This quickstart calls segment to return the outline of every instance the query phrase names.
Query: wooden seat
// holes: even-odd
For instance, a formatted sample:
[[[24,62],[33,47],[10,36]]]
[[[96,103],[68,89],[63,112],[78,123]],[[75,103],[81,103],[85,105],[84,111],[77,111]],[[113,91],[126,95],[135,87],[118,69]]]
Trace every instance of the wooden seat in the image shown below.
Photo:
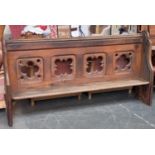
[[[120,80],[104,82],[97,82],[84,84],[80,85],[64,86],[58,85],[60,86],[53,86],[45,88],[39,89],[35,90],[37,89],[21,92],[17,93],[13,93],[12,99],[16,100],[31,98],[36,98],[52,96],[62,96],[68,94],[72,95],[72,94],[84,92],[102,91],[110,89],[110,90],[115,89],[128,88],[134,86],[145,85],[149,84],[149,81],[143,80],[144,79],[140,79],[136,78],[138,79],[132,79],[125,81],[127,80]]]

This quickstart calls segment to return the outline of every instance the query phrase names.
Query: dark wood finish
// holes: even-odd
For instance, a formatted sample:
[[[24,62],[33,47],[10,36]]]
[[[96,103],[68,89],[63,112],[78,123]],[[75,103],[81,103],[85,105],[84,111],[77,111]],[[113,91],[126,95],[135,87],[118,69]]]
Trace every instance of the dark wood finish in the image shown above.
[[[151,103],[151,101],[153,93],[153,85],[154,75],[153,71],[152,58],[151,60],[152,56],[152,43],[150,39],[146,39],[149,38],[149,34],[148,32],[144,33],[142,34],[144,34],[144,38],[143,42],[144,46],[144,57],[147,57],[145,58],[147,59],[143,58],[144,64],[145,62],[144,69],[144,74],[146,75],[142,75],[146,77],[148,73],[149,77],[148,76],[150,83],[150,84],[144,86],[144,85],[139,87],[138,94],[139,97],[143,102],[148,104],[149,106]]]
[[[141,35],[139,34],[135,35],[127,36],[118,36],[100,37],[101,36],[95,37],[76,38],[68,39],[56,39],[52,40],[46,39],[40,40],[42,39],[34,40],[24,40],[26,39],[20,40],[14,40],[6,41],[6,47],[9,52],[20,51],[26,50],[47,49],[53,49],[68,48],[85,47],[104,46],[110,45],[129,44],[135,44],[142,43],[143,41],[143,39]]]
[[[155,25],[147,25],[144,27],[147,27],[148,33],[149,31],[151,41],[152,43],[152,62],[153,66],[154,76],[155,77]],[[155,85],[155,78],[154,79],[154,87]]]
[[[142,32],[144,33],[130,36],[114,36],[103,38],[105,37],[80,38],[68,39],[46,40],[14,40],[4,41],[3,46],[6,89],[7,112],[9,125],[11,126],[13,122],[13,109],[12,102],[13,100],[28,99],[55,97],[61,97],[71,95],[80,94],[84,92],[93,93],[100,91],[108,91],[124,89],[131,89],[133,86],[137,96],[146,104],[150,105],[152,100],[152,90],[153,76],[151,60],[151,46],[147,32]]]

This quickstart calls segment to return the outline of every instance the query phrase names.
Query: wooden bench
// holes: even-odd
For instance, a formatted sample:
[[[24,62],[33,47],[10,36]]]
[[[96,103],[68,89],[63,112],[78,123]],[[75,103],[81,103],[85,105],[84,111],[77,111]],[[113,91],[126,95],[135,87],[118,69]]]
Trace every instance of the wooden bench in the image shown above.
[[[130,36],[119,36],[101,37],[81,38],[50,40],[7,40],[3,42],[4,64],[6,93],[5,97],[7,105],[8,125],[13,126],[13,101],[24,99],[28,99],[69,96],[74,95],[79,95],[82,93],[94,93],[102,91],[108,91],[125,89],[129,89],[133,88],[133,93],[146,104],[150,105],[152,100],[153,76],[153,68],[151,62],[151,44],[147,32],[141,32],[143,33]]]

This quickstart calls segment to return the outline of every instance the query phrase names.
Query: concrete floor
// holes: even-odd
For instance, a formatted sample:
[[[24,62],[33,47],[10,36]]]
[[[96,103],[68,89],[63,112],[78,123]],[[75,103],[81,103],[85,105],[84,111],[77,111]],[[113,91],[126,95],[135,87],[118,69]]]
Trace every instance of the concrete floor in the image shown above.
[[[18,128],[43,129],[47,128],[54,129],[106,129],[106,128],[110,129],[117,128],[121,129],[128,128],[141,128],[139,129],[148,128],[155,128],[155,96],[153,99],[153,106],[148,106],[142,103],[130,95],[128,95],[127,91],[121,91],[117,92],[103,93],[98,94],[94,94],[92,100],[88,100],[86,93],[82,96],[82,100],[78,101],[76,97],[72,97],[59,99],[48,100],[42,101],[38,101],[35,107],[31,107],[27,100],[21,101],[15,105],[14,120],[14,126],[11,128]],[[4,128],[4,129],[8,128],[6,116],[5,110],[0,110],[0,128]]]

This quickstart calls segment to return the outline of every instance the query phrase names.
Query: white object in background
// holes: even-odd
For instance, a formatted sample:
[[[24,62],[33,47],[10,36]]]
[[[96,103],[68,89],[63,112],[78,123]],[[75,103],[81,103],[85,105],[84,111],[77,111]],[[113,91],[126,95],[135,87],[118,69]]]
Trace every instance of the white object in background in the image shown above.
[[[137,32],[137,25],[130,25],[129,28],[129,33],[132,34],[138,33]]]
[[[129,33],[128,32],[124,32],[120,35],[129,35]]]
[[[90,36],[90,32],[89,28],[90,30],[90,25],[71,25],[71,29],[72,29],[71,33],[72,37],[83,37]]]
[[[104,35],[110,35],[110,31],[111,27],[110,25],[108,26],[102,30],[101,34]]]
[[[79,25],[71,25],[71,30],[72,28],[71,35],[73,37],[79,37],[80,36],[79,29]]]
[[[28,32],[30,32],[38,34],[43,34],[43,30],[41,28],[37,27],[34,26],[36,25],[29,25],[25,26],[22,32],[22,34],[24,34]]]
[[[49,25],[46,30],[44,30],[39,27],[36,26],[38,25],[28,25],[26,26],[25,26],[22,32],[22,34],[24,34],[28,32],[31,32],[37,34],[42,34],[46,35],[50,34],[50,30]]]
[[[119,35],[120,33],[119,29],[120,29],[121,26],[119,25],[112,25],[111,28],[111,34],[114,35]]]
[[[81,25],[81,29],[85,37],[86,36],[90,36],[90,25]]]
[[[10,27],[7,25],[6,24],[4,31],[4,36],[5,40],[7,40],[11,38],[11,34]]]

